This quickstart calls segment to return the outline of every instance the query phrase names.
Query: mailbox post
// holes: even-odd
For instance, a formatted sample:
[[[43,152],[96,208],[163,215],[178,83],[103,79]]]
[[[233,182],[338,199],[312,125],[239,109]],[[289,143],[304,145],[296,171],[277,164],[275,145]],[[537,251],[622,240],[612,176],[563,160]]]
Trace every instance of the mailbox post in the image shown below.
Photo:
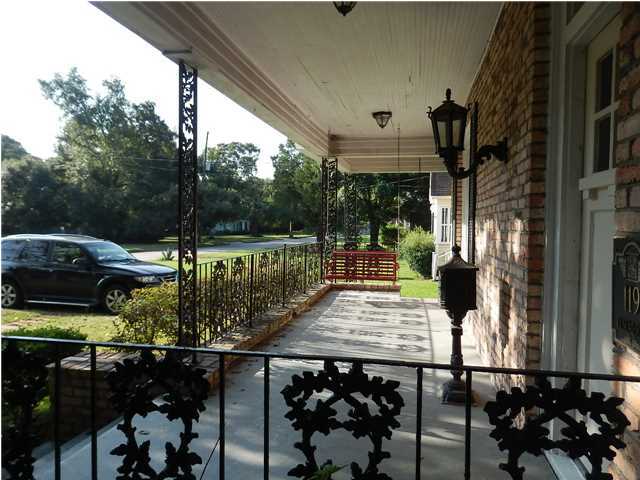
[[[452,374],[453,378],[444,384],[442,399],[443,403],[464,403],[466,396],[465,382],[461,380],[463,361],[463,356],[461,346],[461,338],[463,333],[462,322],[468,311],[477,309],[476,302],[476,277],[478,269],[475,265],[469,264],[460,257],[460,247],[456,245],[452,249],[453,255],[450,261],[438,268],[438,272],[440,280],[440,305],[447,313],[451,320],[452,350],[451,358]]]

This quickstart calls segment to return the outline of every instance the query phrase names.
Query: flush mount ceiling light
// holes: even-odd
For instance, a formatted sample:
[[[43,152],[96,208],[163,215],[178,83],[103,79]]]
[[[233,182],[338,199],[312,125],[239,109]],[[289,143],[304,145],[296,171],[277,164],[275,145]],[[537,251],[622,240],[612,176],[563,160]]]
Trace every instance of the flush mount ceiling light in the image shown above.
[[[343,1],[337,2],[334,1],[333,3],[338,12],[344,16],[351,12],[356,5],[357,2],[347,2]]]
[[[388,111],[376,111],[378,112],[373,112],[372,115],[378,125],[381,129],[385,128],[388,122],[392,116],[392,112]]]

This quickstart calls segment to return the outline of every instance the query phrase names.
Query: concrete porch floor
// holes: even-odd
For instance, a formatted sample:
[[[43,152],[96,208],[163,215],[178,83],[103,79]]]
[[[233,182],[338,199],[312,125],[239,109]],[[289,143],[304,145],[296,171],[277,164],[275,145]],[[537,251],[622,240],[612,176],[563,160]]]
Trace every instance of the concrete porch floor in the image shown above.
[[[436,302],[402,298],[396,293],[357,291],[332,291],[309,311],[295,320],[261,349],[272,352],[351,356],[445,363],[449,361],[451,339],[448,318]],[[226,394],[226,479],[261,479],[263,472],[263,359],[251,359],[234,367],[228,372]],[[464,407],[440,404],[441,385],[451,376],[447,371],[424,370],[422,434],[422,479],[462,479],[464,462]],[[270,428],[270,479],[285,479],[289,469],[304,461],[303,455],[292,447],[301,437],[284,417],[287,408],[279,391],[291,381],[292,376],[306,370],[316,371],[322,367],[321,362],[282,360],[273,359],[271,363]],[[397,480],[415,477],[416,370],[408,367],[365,366],[365,373],[399,381],[405,404],[398,419],[401,425],[383,445],[383,450],[391,452],[391,458],[383,461],[379,469]],[[495,441],[487,435],[491,429],[481,405],[495,394],[487,375],[475,374],[473,386],[478,404],[472,409],[471,479],[509,479],[509,475],[499,469],[498,464],[506,460],[506,452],[500,452]],[[202,457],[204,463],[194,468],[195,478],[218,478],[218,395],[216,391],[207,401],[207,409],[194,429],[201,436],[192,442],[192,449]],[[347,432],[337,431],[326,437],[318,433],[312,438],[317,447],[316,458],[320,464],[330,457],[336,465],[347,465],[354,461],[365,467],[371,442],[364,439],[356,440]],[[165,441],[170,441],[177,445],[182,423],[169,422],[156,413],[138,421],[139,441],[150,440],[153,465],[158,471],[163,467]],[[62,460],[62,479],[89,478],[90,444],[86,436],[64,446]],[[99,478],[114,479],[121,458],[110,455],[110,450],[125,440],[113,423],[102,430],[98,438]],[[523,457],[521,463],[526,469],[524,479],[551,479],[555,477],[544,458]],[[466,365],[480,365],[471,332],[467,331],[463,339],[463,351]],[[36,478],[53,478],[53,458],[50,454],[36,462]],[[333,476],[336,480],[351,478],[348,467]],[[346,418],[347,407],[337,409],[339,418]]]

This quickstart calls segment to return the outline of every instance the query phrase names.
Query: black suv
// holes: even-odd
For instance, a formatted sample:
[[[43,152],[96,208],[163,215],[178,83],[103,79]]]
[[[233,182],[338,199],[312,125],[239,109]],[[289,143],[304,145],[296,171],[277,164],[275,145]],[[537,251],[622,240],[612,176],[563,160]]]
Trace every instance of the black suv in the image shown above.
[[[132,289],[157,285],[167,281],[176,282],[177,272],[172,268],[138,260],[121,247],[111,242],[87,236],[77,235],[55,234],[51,235],[14,235],[3,238],[1,244],[2,259],[1,266],[2,271],[1,300],[3,308],[19,307],[23,302],[87,306],[102,305],[111,313],[116,314],[128,298]]]

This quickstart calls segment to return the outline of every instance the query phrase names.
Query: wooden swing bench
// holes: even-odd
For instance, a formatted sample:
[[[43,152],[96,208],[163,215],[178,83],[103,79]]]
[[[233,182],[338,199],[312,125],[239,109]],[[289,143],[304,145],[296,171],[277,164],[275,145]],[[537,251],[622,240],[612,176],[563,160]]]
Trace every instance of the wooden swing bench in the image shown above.
[[[374,251],[342,250],[334,250],[330,259],[325,277],[327,280],[334,281],[340,280],[348,282],[377,281],[390,281],[396,283],[399,266],[396,252]]]

